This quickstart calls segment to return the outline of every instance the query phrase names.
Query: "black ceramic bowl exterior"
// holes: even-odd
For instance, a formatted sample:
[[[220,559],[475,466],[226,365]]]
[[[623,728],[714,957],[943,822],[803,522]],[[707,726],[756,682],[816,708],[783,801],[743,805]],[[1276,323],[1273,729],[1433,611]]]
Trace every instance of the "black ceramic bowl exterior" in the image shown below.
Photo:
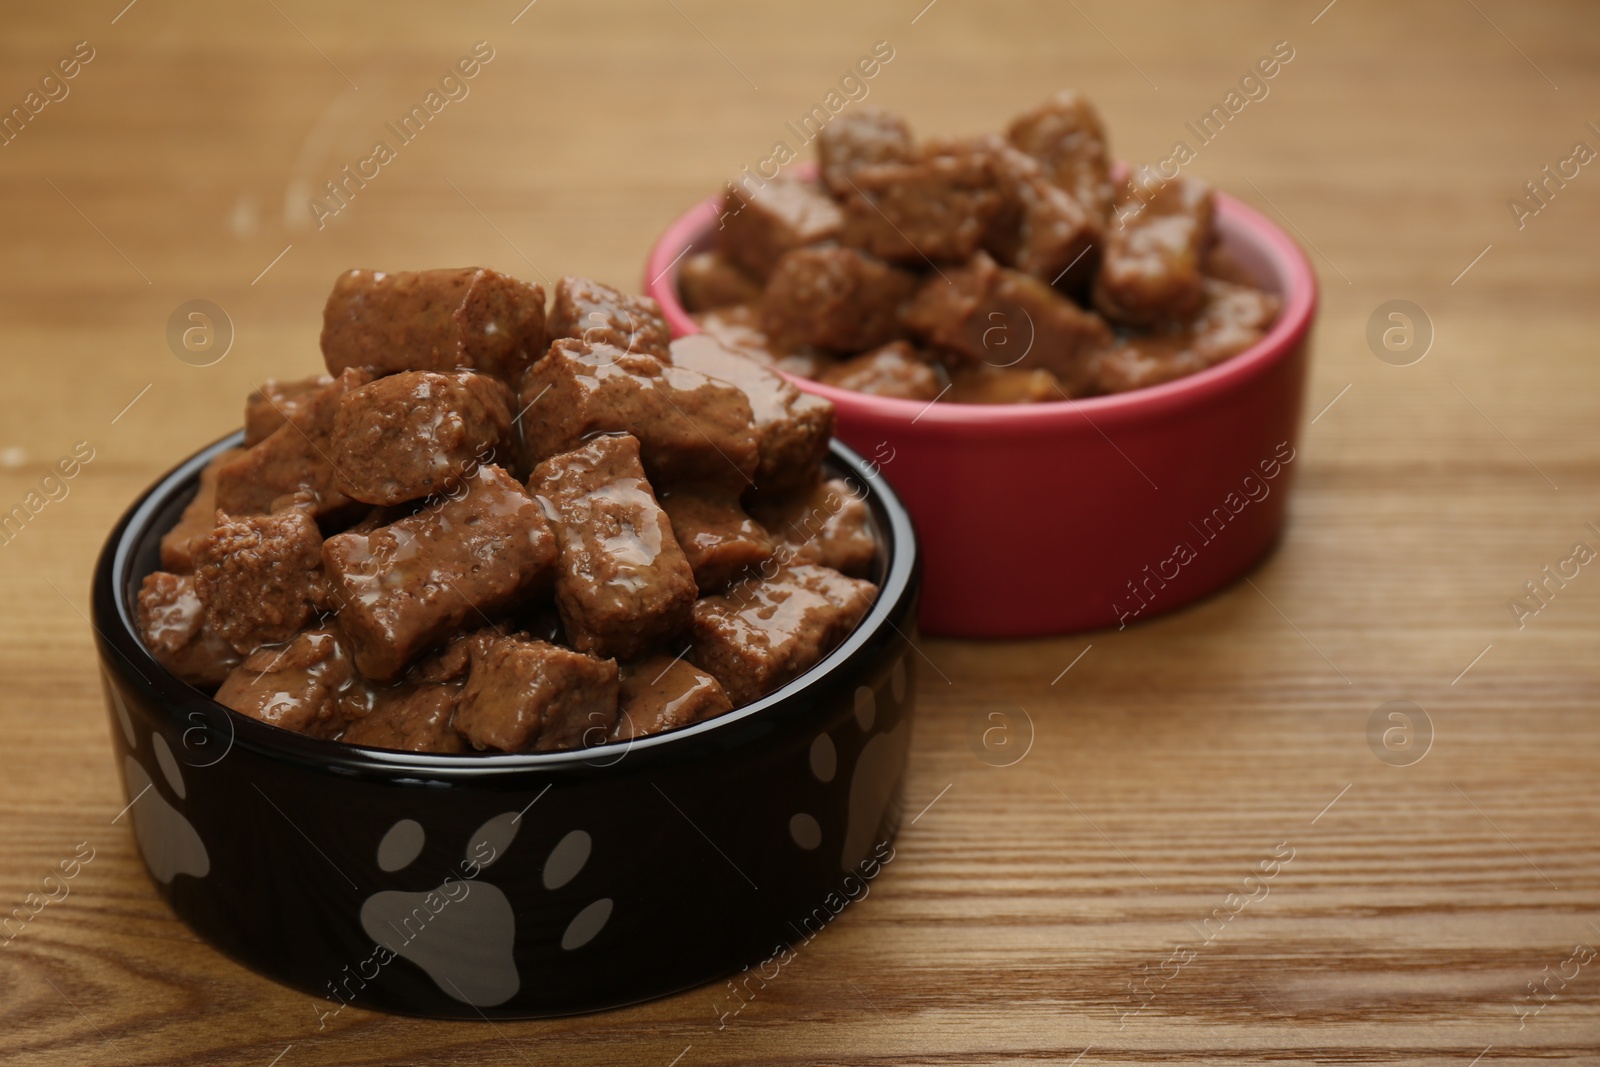
[[[358,748],[284,731],[234,713],[176,679],[148,654],[135,634],[133,603],[142,576],[157,567],[158,541],[196,489],[199,470],[216,453],[241,441],[236,433],[175,468],[137,502],[113,530],[95,571],[93,607],[116,761],[125,779],[130,821],[151,877],[174,911],[199,935],[238,961],[315,997],[316,1010],[335,1014],[344,1005],[437,1017],[533,1017],[595,1010],[663,995],[750,967],[752,975],[813,936],[892,861],[915,698],[914,635],[920,568],[910,520],[890,488],[854,453],[835,441],[829,467],[865,489],[884,547],[878,566],[879,601],[857,630],[808,674],[754,704],[674,733],[570,753],[446,756]]]

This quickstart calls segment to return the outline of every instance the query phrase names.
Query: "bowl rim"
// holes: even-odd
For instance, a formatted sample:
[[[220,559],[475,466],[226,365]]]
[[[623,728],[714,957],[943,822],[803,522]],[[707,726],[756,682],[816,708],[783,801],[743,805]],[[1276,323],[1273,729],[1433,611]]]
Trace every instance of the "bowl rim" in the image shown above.
[[[1050,428],[1064,421],[1117,423],[1166,416],[1174,410],[1202,405],[1262,374],[1290,354],[1309,332],[1319,300],[1318,282],[1306,255],[1292,237],[1261,213],[1224,192],[1215,192],[1217,226],[1264,257],[1283,284],[1283,307],[1273,327],[1256,344],[1206,369],[1169,382],[1106,396],[1010,404],[943,404],[857,393],[784,372],[797,386],[828,399],[852,415],[881,422],[924,424],[927,430],[940,427],[1009,431]],[[679,264],[686,254],[707,239],[719,217],[722,194],[713,194],[673,220],[652,247],[645,268],[645,293],[658,302],[676,337],[701,332],[678,297]],[[815,162],[795,163],[791,173],[803,179],[816,177]]]
[[[138,686],[152,703],[172,715],[182,708],[201,715],[204,728],[215,734],[226,724],[227,751],[239,747],[266,758],[349,774],[400,777],[419,775],[434,781],[479,781],[531,771],[604,773],[613,767],[630,774],[640,767],[694,759],[718,750],[739,748],[763,737],[765,720],[779,718],[815,686],[867,664],[874,641],[890,627],[915,648],[914,638],[902,631],[895,619],[914,610],[920,589],[920,549],[909,512],[891,487],[860,455],[836,438],[830,439],[829,460],[859,486],[879,517],[880,534],[888,540],[888,556],[874,607],[839,644],[806,672],[758,700],[711,719],[663,733],[578,750],[522,753],[416,753],[368,747],[310,736],[270,725],[232,710],[184,682],[155,660],[138,635],[134,606],[126,596],[135,548],[145,539],[154,520],[197,481],[201,470],[218,453],[242,443],[242,429],[213,442],[166,472],[139,495],[114,526],[101,551],[91,579],[91,616],[103,673],[117,671],[127,684]],[[113,663],[114,657],[132,671],[133,678]],[[112,701],[121,700],[109,678]]]

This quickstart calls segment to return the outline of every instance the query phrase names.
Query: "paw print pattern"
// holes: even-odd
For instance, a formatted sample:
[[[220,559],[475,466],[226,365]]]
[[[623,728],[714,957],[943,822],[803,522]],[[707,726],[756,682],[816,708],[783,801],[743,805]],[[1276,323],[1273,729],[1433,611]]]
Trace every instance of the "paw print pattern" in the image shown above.
[[[210,872],[210,857],[198,833],[178,808],[166,798],[142,763],[130,752],[124,758],[124,774],[129,797],[129,808],[138,845],[152,876],[162,885],[169,885],[180,874],[204,879]],[[187,788],[178,761],[164,737],[151,733],[149,743],[160,775],[179,802],[187,797]],[[106,682],[119,723],[132,751],[138,749],[137,734],[121,693],[108,678]]]
[[[374,941],[421,968],[449,996],[478,1008],[503,1004],[518,992],[522,982],[514,957],[516,941],[516,917],[504,890],[479,878],[511,846],[519,830],[520,812],[506,812],[487,821],[471,838],[460,866],[462,874],[446,876],[438,886],[422,891],[385,890],[374,894],[363,903],[360,914],[363,929]],[[546,890],[558,890],[576,878],[589,859],[593,841],[587,832],[573,829],[554,846],[544,864],[541,879]],[[375,859],[382,872],[398,872],[412,865],[426,844],[426,832],[419,822],[404,818],[393,825],[379,843]],[[563,950],[578,950],[598,935],[609,919],[613,906],[612,898],[600,898],[579,911],[569,923],[560,942]]]
[[[909,738],[909,718],[902,716],[894,728],[871,734],[878,721],[878,696],[870,686],[860,686],[854,692],[854,722],[861,732],[870,735],[859,755],[849,779],[848,817],[843,840],[839,843],[841,870],[852,871],[867,857],[877,842],[873,840],[893,799],[896,777],[893,769],[904,761]],[[832,783],[839,774],[838,747],[830,733],[818,734],[807,752],[811,775],[820,783]],[[824,844],[824,832],[818,819],[808,812],[794,813],[789,822],[790,837],[798,847],[811,852]],[[890,673],[889,692],[897,706],[906,698],[906,671],[904,658],[896,661]]]

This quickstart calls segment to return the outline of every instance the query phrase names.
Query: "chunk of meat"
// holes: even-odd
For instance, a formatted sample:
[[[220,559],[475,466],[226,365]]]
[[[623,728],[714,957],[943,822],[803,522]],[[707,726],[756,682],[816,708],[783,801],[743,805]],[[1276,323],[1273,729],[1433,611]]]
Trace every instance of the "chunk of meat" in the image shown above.
[[[337,473],[333,464],[331,438],[335,416],[344,395],[373,381],[370,371],[354,368],[343,371],[329,385],[305,395],[287,421],[258,443],[219,466],[217,474],[216,507],[234,516],[269,513],[302,490],[313,494],[311,508],[317,517],[332,520],[351,511],[353,501],[337,487]]]
[[[822,128],[816,139],[821,178],[828,191],[842,199],[852,193],[855,174],[864,166],[883,163],[910,162],[916,158],[916,147],[909,125],[898,114],[873,106],[868,106],[846,113]]]
[[[692,569],[698,589],[703,593],[718,590],[739,573],[768,559],[773,554],[773,542],[761,525],[753,520],[740,505],[738,498],[724,492],[686,489],[664,495],[660,501],[670,520],[674,535]]]
[[[1068,399],[1068,395],[1058,379],[1048,371],[1042,369],[1002,368],[969,363],[950,368],[951,388],[943,399],[956,403],[984,404],[1045,402]]]
[[[432,683],[414,687],[404,686],[378,693],[373,710],[348,725],[340,739],[353,745],[402,751],[449,754],[466,751],[466,742],[453,727],[452,718],[461,697],[461,685],[454,683]]]
[[[733,305],[754,303],[761,298],[762,288],[761,283],[720,252],[710,251],[689,255],[680,264],[677,277],[679,297],[687,311],[697,312]]]
[[[1244,351],[1261,339],[1274,326],[1281,308],[1281,300],[1275,295],[1254,287],[1208,278],[1203,281],[1204,300],[1200,313],[1190,325],[1197,351],[1211,365]]]
[[[841,361],[823,370],[816,380],[841,388],[874,395],[926,401],[936,399],[944,387],[936,366],[921,357],[910,343],[902,340],[893,342],[861,355]]]
[[[417,686],[433,683],[455,681],[464,683],[470,668],[472,649],[484,647],[508,633],[510,629],[500,626],[492,626],[468,632],[460,632],[441,648],[417,661],[406,671],[406,678]]]
[[[1111,343],[1111,331],[1104,321],[1035,278],[997,265],[987,254],[979,253],[967,266],[927,279],[904,315],[909,326],[927,343],[965,357],[969,361],[997,367],[1041,368],[1052,371],[1074,397],[1088,388],[1090,355]]]
[[[604,435],[572,451],[547,459],[534,471],[528,486],[540,499],[561,547],[554,594],[566,632],[577,650],[627,660],[686,627],[697,589],[693,572],[641,466],[639,441],[628,435]]]
[[[1114,195],[1110,177],[1110,156],[1103,124],[1096,110],[1084,96],[1072,90],[1065,90],[1014,120],[1007,128],[1006,135],[1011,144],[1039,161],[1052,182],[1069,193],[1102,225],[1109,219]]]
[[[219,685],[240,662],[241,656],[215,630],[189,576],[157,571],[146,576],[142,582],[136,605],[139,631],[145,645],[160,664],[183,681],[198,688],[211,689]]]
[[[594,434],[624,432],[638,438],[644,465],[652,481],[664,487],[701,483],[743,490],[751,484],[758,460],[756,433],[748,400],[739,390],[689,367],[677,366],[641,353],[628,353],[613,346],[561,338],[530,371],[519,398],[528,465],[572,449]]]
[[[1125,337],[1095,357],[1095,384],[1100,391],[1110,393],[1123,392],[1155,385],[1185,377],[1230,358],[1259,341],[1271,327],[1280,308],[1277,297],[1259,290],[1208,278],[1204,280],[1205,300],[1200,313],[1187,325],[1153,333]]]
[[[285,422],[308,399],[332,383],[333,379],[330,375],[314,375],[303,379],[284,381],[269,379],[249,394],[246,401],[244,446],[249,447],[263,440]]]
[[[363,674],[379,682],[392,681],[417,657],[470,621],[476,623],[507,609],[548,582],[556,555],[555,540],[537,503],[500,467],[486,464],[464,483],[462,493],[444,498],[411,515],[367,534],[346,532],[327,539],[322,550],[332,600],[353,647],[356,663]]]
[[[736,708],[781,687],[816,664],[857,626],[871,609],[878,587],[820,566],[798,565],[775,570],[771,577],[738,583],[727,594],[703,598],[695,603],[691,633],[694,662],[720,682]]]
[[[1083,206],[1075,197],[1049,180],[1037,160],[1008,145],[1000,145],[994,155],[995,172],[1004,207],[991,232],[988,247],[1003,264],[1070,291],[1084,290],[1098,267],[1105,229],[1101,219]]]
[[[809,345],[840,352],[856,352],[876,347],[904,334],[899,319],[900,306],[917,290],[917,277],[847,247],[800,248],[783,256],[775,266],[766,286],[762,318],[764,332],[786,346]]]
[[[831,356],[811,346],[789,346],[770,338],[761,327],[761,307],[754,305],[733,305],[692,316],[705,334],[714,338],[724,346],[765,366],[802,377],[815,378],[832,360]]]
[[[161,566],[167,571],[180,574],[190,573],[193,569],[192,542],[213,530],[216,520],[216,484],[220,467],[243,453],[243,448],[231,448],[219,454],[202,469],[196,494],[185,507],[176,524],[160,540]]]
[[[504,637],[473,649],[470,674],[454,716],[455,726],[475,748],[512,752],[575,749],[605,742],[618,716],[619,687],[617,663],[551,644],[515,637]]]
[[[1135,185],[1118,196],[1118,223],[1108,231],[1102,265],[1094,284],[1094,305],[1112,321],[1129,326],[1144,326],[1185,320],[1198,310],[1204,298],[1201,265],[1207,248],[1213,238],[1213,200],[1210,186],[1184,175],[1165,181],[1152,175],[1158,188]]]
[[[912,163],[885,163],[862,166],[853,173],[851,194],[845,201],[841,243],[890,262],[912,264],[962,262],[977,252],[1002,206],[990,160],[981,153],[933,156]]]
[[[766,366],[774,366],[782,350],[778,343],[768,336],[761,325],[762,309],[758,303],[727,306],[691,316],[703,333],[715,339],[724,347]]]
[[[383,505],[371,507],[368,513],[343,532],[367,534],[415,513],[429,502],[423,501],[410,501],[401,505]]]
[[[1207,364],[1194,349],[1191,337],[1186,330],[1120,338],[1115,345],[1097,354],[1093,361],[1093,383],[1096,390],[1103,393],[1116,393],[1145,388],[1181,378],[1205,369]]]
[[[611,733],[611,741],[624,741],[677,728],[718,716],[732,710],[732,702],[717,680],[684,659],[658,655],[621,668],[620,684],[621,709]]]
[[[528,364],[543,352],[545,345],[545,295],[542,288],[486,268],[460,268],[413,272],[347,271],[338,278],[325,306],[321,345],[328,369],[336,375],[350,367],[371,367],[381,374],[410,370],[450,371],[467,368],[494,375],[514,387]]]
[[[805,347],[800,349],[781,353],[771,364],[772,368],[785,374],[813,380],[836,361],[835,356],[810,347]]]
[[[691,369],[741,390],[752,412],[758,448],[758,462],[751,482],[758,491],[781,493],[813,482],[827,452],[834,425],[834,407],[828,400],[804,392],[772,370],[728,348],[707,333],[679,338],[672,345],[674,363],[681,369]]]
[[[304,631],[286,645],[258,648],[230,673],[215,695],[216,701],[242,714],[284,729],[326,738],[336,737],[348,723],[371,712],[375,699],[374,689],[355,670],[349,651],[337,626]]]
[[[270,515],[232,516],[219,512],[214,530],[192,543],[195,589],[217,633],[241,653],[250,653],[262,645],[290,640],[326,607],[326,591],[322,570],[322,538],[315,522],[303,509],[286,508]]]
[[[513,393],[497,378],[468,371],[450,372],[412,371],[390,375],[348,392],[340,400],[329,441],[338,489],[350,497],[373,505],[393,505],[457,488],[481,463],[510,461]]]
[[[592,343],[604,343],[631,352],[640,352],[666,359],[671,332],[656,301],[648,297],[627,294],[590,279],[566,276],[557,283],[547,325],[549,339],[576,338]]]
[[[843,221],[840,208],[817,183],[782,176],[751,190],[730,185],[723,201],[717,236],[717,249],[757,279],[764,280],[780,257],[795,248],[837,238]]]
[[[818,482],[808,490],[777,500],[754,503],[751,507],[778,547],[775,556],[783,564],[816,564],[856,577],[862,577],[869,573],[877,551],[870,508],[861,494],[841,478]]]
[[[506,626],[535,639],[568,646],[572,643],[568,637],[557,606],[552,598],[541,598],[531,601],[526,601],[515,610]]]

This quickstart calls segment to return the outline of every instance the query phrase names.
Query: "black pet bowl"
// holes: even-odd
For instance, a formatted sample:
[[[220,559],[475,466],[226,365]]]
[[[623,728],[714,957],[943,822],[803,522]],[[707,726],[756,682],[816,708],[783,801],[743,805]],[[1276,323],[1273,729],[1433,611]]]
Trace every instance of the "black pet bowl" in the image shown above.
[[[433,756],[362,748],[286,732],[226,709],[161,668],[137,639],[133,605],[140,580],[158,565],[158,541],[192,496],[203,464],[241,439],[237,434],[202,451],[155,483],[110,534],[94,575],[93,610],[117,764],[124,777],[133,829],[151,877],[176,914],[205,940],[248,967],[326,1001],[329,1014],[346,1005],[434,1017],[534,1017],[605,1009],[671,993],[750,967],[768,968],[818,932],[892,860],[915,700],[914,635],[920,569],[910,519],[892,490],[853,452],[835,441],[829,471],[865,488],[882,546],[875,570],[880,599],[858,628],[817,666],[781,689],[725,716],[666,734],[570,753]]]

